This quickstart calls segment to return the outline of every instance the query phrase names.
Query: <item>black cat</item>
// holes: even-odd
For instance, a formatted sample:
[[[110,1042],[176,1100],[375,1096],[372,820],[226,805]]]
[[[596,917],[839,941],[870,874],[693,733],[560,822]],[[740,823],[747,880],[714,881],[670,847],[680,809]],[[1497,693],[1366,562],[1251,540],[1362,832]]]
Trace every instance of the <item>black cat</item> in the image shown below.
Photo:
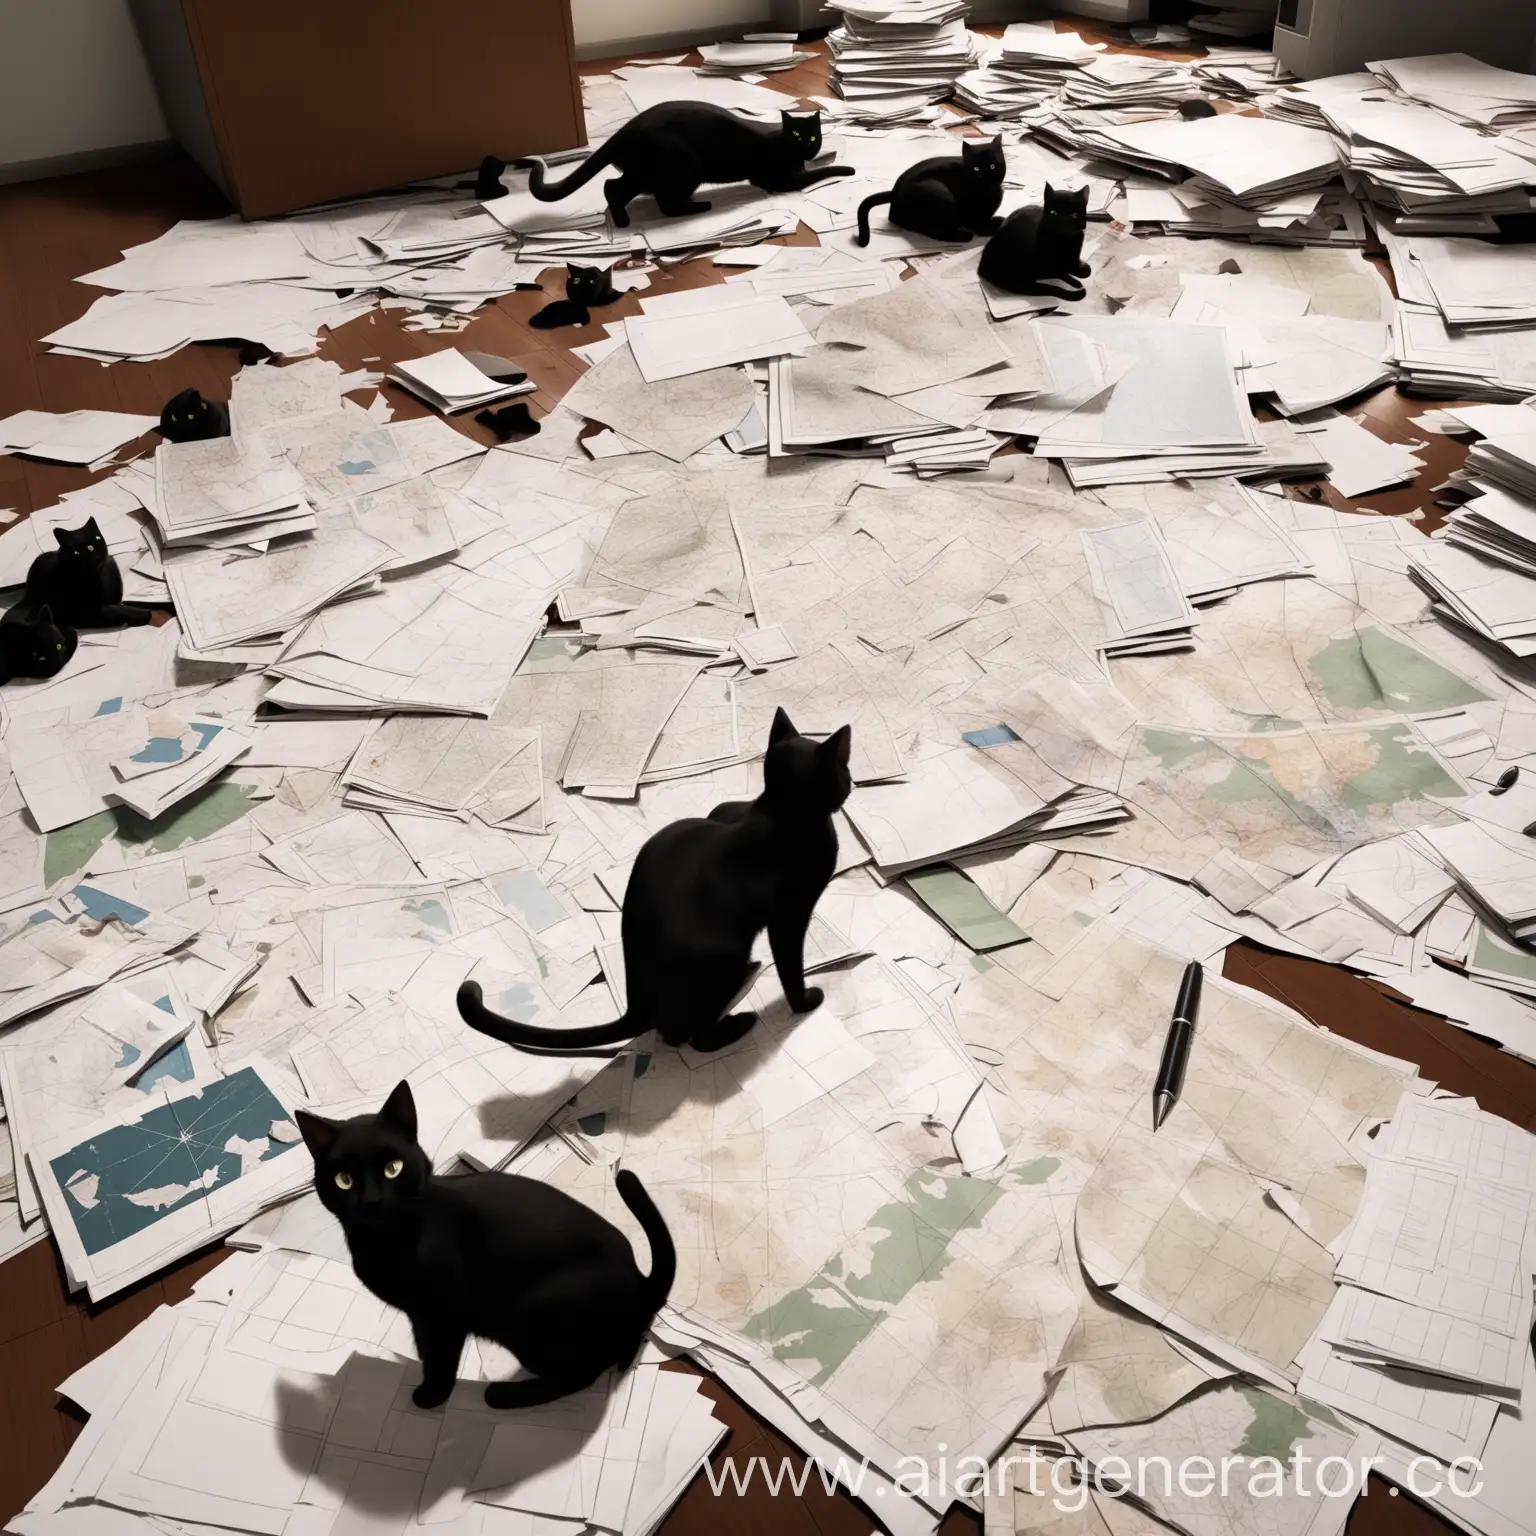
[[[1081,299],[1086,291],[1079,279],[1089,276],[1092,268],[1080,258],[1087,221],[1088,191],[1058,192],[1047,184],[1042,204],[1015,211],[988,241],[982,253],[978,269],[981,277],[996,287],[1015,294],[1048,294],[1070,300]]]
[[[123,578],[93,517],[78,529],[54,529],[59,549],[36,556],[28,571],[24,602],[37,611],[46,605],[61,624],[98,628],[134,627],[151,622],[150,610],[123,602]]]
[[[584,267],[573,263],[569,265],[565,289],[565,299],[551,302],[532,316],[528,324],[535,328],[545,329],[569,325],[587,325],[591,319],[590,309],[615,302],[623,296],[613,286],[607,272],[602,268]]]
[[[195,389],[186,389],[175,396],[163,407],[158,430],[168,442],[182,443],[230,436],[230,419],[227,405],[206,399]]]
[[[0,623],[0,684],[20,678],[49,678],[61,671],[74,654],[78,644],[78,637],[73,630],[55,623],[50,609],[45,604],[31,617],[19,616],[14,609]]]
[[[745,181],[773,194],[799,191],[829,177],[854,175],[852,167],[829,166],[807,170],[807,166],[822,150],[820,111],[802,115],[782,112],[780,129],[773,130],[703,102],[668,102],[646,109],[617,131],[578,168],[558,183],[546,183],[544,163],[534,157],[520,163],[530,166],[529,191],[540,201],[558,201],[612,165],[622,173],[605,184],[605,197],[615,226],[628,227],[628,203],[638,195],[650,193],[666,217],[707,212],[711,205],[694,199],[700,184]]]
[[[821,744],[799,735],[782,709],[775,714],[764,764],[764,791],[755,801],[721,803],[705,818],[685,818],[658,831],[640,848],[626,888],[621,926],[628,1004],[625,1016],[609,1024],[571,1030],[546,1029],[503,1018],[484,1007],[480,985],[467,981],[458,989],[458,1010],[470,1026],[525,1051],[559,1055],[616,1055],[608,1047],[654,1028],[669,1045],[716,1051],[742,1037],[757,1019],[750,1011],[721,1016],[750,978],[752,944],[766,927],[782,989],[792,1009],[800,1014],[818,1007],[824,994],[804,981],[803,946],[810,917],[835,868],[838,843],[832,816],[849,795],[851,727],[845,726]]]
[[[1001,201],[1006,164],[1000,136],[988,141],[961,141],[961,155],[934,158],[918,162],[900,174],[890,192],[869,197],[859,206],[857,244],[867,246],[870,238],[869,215],[874,207],[890,204],[889,221],[910,232],[945,241],[968,241],[977,233],[991,233],[1000,226],[996,213]]]
[[[491,201],[506,195],[507,190],[500,180],[506,168],[506,163],[494,156],[488,154],[483,160],[479,168],[473,188],[473,194],[476,200],[483,202]]]
[[[639,1273],[629,1242],[617,1228],[582,1203],[539,1181],[497,1172],[441,1178],[417,1142],[417,1116],[409,1084],[401,1081],[378,1114],[333,1122],[300,1110],[295,1116],[315,1163],[316,1189],[322,1204],[341,1222],[357,1277],[374,1295],[408,1315],[422,1363],[424,1380],[412,1397],[421,1409],[439,1407],[452,1392],[464,1343],[470,1335],[493,1340],[513,1353],[532,1377],[487,1385],[486,1404],[497,1409],[533,1406],[585,1389],[610,1368],[627,1369],[675,1277],[676,1253],[666,1225],[635,1174],[618,1172],[617,1190],[644,1230],[651,1248],[651,1274]]]

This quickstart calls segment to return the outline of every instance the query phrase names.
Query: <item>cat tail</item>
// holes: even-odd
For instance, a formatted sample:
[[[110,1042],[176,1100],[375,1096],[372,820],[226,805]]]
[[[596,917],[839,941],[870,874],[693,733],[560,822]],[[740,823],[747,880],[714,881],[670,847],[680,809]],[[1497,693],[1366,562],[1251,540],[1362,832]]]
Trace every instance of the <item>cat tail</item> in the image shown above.
[[[857,211],[858,233],[855,242],[861,247],[866,247],[870,242],[869,214],[876,207],[890,204],[893,200],[893,193],[887,192],[868,197],[860,205]]]
[[[552,184],[545,181],[546,167],[540,158],[531,156],[519,163],[529,167],[529,191],[539,201],[560,200],[587,183],[612,163],[611,140],[593,153],[567,177]]]
[[[589,1056],[614,1057],[622,1053],[617,1049],[590,1049],[629,1041],[637,1032],[623,1016],[611,1023],[570,1030],[543,1028],[503,1017],[484,1006],[482,989],[478,983],[466,980],[458,989],[456,1000],[461,1017],[475,1030],[530,1054],[566,1057]]]
[[[616,1176],[616,1185],[620,1195],[645,1232],[651,1253],[650,1273],[645,1282],[645,1303],[652,1317],[666,1301],[676,1275],[676,1251],[665,1221],[637,1176],[629,1170],[620,1170]]]

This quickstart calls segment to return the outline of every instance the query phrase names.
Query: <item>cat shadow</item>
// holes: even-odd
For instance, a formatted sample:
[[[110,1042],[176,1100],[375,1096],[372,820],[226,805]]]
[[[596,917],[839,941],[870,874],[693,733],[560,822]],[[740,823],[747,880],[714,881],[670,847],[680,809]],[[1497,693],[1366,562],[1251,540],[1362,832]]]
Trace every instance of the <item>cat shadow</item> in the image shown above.
[[[277,1381],[277,1426],[281,1453],[290,1470],[307,1475],[352,1512],[395,1528],[415,1521],[423,1490],[415,1477],[369,1476],[366,1457],[336,1446],[328,1457],[321,1451],[318,1437],[329,1415],[335,1377],[311,1388],[285,1376]],[[603,1418],[599,1411],[570,1415],[566,1434],[523,1436],[518,1447],[516,1476],[504,1486],[518,1486],[567,1464],[594,1438]],[[517,1424],[527,1411],[488,1409],[483,1400],[484,1383],[460,1381],[447,1407],[472,1410],[485,1425]],[[428,1479],[434,1499],[456,1492],[468,1493],[470,1482],[480,1470],[481,1454],[474,1454],[466,1464],[461,1456],[452,1475],[440,1485]],[[436,1409],[426,1416],[440,1418],[445,1409]],[[411,1385],[419,1376],[419,1366],[412,1372]]]

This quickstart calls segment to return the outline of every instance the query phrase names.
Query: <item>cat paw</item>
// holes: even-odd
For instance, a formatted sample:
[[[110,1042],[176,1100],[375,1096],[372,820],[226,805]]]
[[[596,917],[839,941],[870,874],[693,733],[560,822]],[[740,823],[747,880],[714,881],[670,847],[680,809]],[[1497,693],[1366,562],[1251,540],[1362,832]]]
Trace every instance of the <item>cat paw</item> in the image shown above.
[[[821,174],[828,177],[849,177],[857,174],[856,167],[837,165],[825,169]]]
[[[412,1391],[412,1402],[420,1409],[429,1411],[438,1408],[447,1401],[452,1391],[452,1384],[442,1387],[424,1382]]]
[[[1091,275],[1092,269],[1088,263],[1084,262],[1079,262],[1075,269],[1074,275],[1080,278],[1085,278]]]
[[[968,228],[959,228],[954,233],[954,239],[958,242],[968,242],[974,238],[974,231]]]
[[[791,1004],[796,1013],[806,1013],[814,1010],[820,1006],[824,999],[824,993],[822,989],[813,986],[806,988],[802,997],[798,1003]]]

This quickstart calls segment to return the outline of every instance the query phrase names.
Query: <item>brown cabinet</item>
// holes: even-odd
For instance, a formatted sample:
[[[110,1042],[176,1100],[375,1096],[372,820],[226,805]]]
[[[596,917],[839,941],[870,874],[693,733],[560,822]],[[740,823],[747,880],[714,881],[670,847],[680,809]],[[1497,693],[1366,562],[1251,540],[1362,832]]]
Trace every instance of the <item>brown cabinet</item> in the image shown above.
[[[173,132],[247,219],[262,217],[423,178],[472,170],[487,153],[503,158],[568,149],[586,142],[568,0],[130,0]]]

